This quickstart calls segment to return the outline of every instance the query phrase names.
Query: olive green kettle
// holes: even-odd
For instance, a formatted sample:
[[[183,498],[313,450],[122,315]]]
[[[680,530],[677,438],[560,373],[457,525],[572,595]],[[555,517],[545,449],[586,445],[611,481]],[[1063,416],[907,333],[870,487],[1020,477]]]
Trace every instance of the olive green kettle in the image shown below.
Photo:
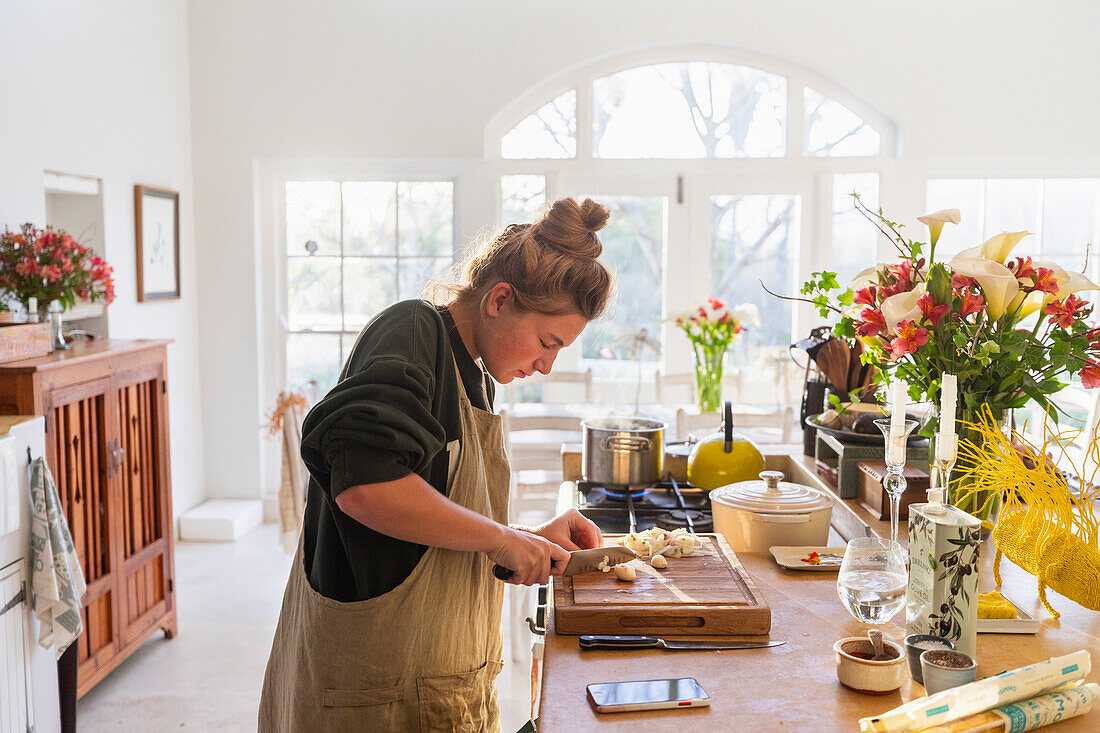
[[[751,440],[733,431],[732,403],[725,401],[723,422],[719,431],[705,438],[695,445],[688,458],[687,476],[690,483],[703,489],[712,490],[733,483],[755,479],[764,468],[764,459],[759,449]]]

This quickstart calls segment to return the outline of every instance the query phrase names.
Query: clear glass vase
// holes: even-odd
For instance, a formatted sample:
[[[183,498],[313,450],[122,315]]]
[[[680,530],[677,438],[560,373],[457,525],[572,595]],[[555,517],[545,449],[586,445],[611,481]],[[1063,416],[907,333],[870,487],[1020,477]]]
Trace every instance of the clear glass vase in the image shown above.
[[[700,344],[694,344],[697,395],[697,399],[700,413],[716,412],[722,407],[722,383],[726,348],[709,348]]]

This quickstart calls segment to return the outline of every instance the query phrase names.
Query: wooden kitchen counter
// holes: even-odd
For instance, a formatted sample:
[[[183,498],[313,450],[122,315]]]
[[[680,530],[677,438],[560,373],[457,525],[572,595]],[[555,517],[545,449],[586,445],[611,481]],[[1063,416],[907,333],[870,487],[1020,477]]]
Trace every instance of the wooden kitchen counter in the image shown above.
[[[545,642],[540,733],[652,729],[670,726],[677,732],[730,730],[757,733],[776,731],[858,731],[858,718],[879,714],[924,694],[906,675],[900,691],[881,696],[862,695],[842,687],[836,679],[833,643],[843,637],[864,635],[868,626],[857,623],[843,608],[836,593],[836,573],[786,570],[778,566],[769,554],[737,553],[771,607],[773,623],[769,638],[789,642],[782,646],[765,649],[696,652],[642,651],[579,651],[577,636],[555,634],[551,612]],[[1046,592],[1053,606],[1063,613],[1060,620],[1051,619],[1038,601],[1035,579],[1003,558],[1001,565],[1004,593],[1042,624],[1036,635],[979,634],[977,638],[978,678],[1082,649],[1092,652],[1093,670],[1086,680],[1100,683],[1100,614],[1083,608],[1052,591]],[[710,708],[607,714],[597,714],[588,702],[585,688],[589,683],[695,676],[711,698]],[[1100,731],[1100,709],[1097,705],[1089,714],[1051,726],[1052,733]],[[991,543],[983,543],[981,591],[991,590],[993,585]],[[882,629],[899,643],[905,635],[903,613]],[[849,520],[858,514],[844,502],[836,508]],[[864,523],[879,534],[886,523],[868,520]]]

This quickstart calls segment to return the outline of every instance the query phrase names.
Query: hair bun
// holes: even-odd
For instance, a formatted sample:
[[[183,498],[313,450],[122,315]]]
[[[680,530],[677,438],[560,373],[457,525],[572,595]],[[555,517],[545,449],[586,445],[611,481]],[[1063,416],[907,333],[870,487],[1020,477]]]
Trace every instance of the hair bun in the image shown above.
[[[572,198],[563,198],[555,201],[546,213],[532,228],[532,233],[536,240],[571,256],[596,259],[602,252],[602,244],[596,233],[605,226],[610,216],[610,210],[589,198],[580,203]]]

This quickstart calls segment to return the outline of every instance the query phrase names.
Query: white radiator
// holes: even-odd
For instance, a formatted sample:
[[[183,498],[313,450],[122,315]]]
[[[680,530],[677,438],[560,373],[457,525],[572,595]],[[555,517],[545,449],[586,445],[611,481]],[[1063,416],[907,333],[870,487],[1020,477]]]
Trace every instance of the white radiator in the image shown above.
[[[27,733],[33,730],[31,691],[27,678],[30,661],[26,622],[28,603],[22,562],[15,562],[0,570],[0,671],[4,672],[0,680],[0,733]]]

